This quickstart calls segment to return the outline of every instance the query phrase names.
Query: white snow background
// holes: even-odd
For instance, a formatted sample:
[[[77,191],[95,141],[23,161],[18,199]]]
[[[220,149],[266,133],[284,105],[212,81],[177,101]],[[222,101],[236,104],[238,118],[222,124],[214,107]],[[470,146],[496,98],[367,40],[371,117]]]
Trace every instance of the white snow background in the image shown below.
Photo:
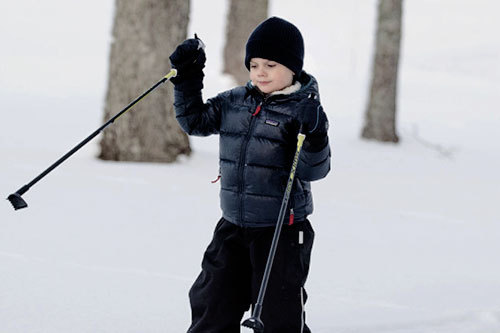
[[[310,217],[317,232],[308,287],[307,320],[314,333],[489,333],[500,332],[500,219],[498,209],[500,195],[499,112],[500,78],[499,2],[494,0],[405,0],[398,105],[399,145],[374,143],[359,139],[368,94],[377,1],[299,1],[271,0],[270,14],[288,18],[300,28],[306,41],[305,68],[319,79],[322,101],[331,122],[332,171],[326,179],[313,184],[316,212]],[[193,155],[172,164],[118,163],[96,160],[98,138],[72,157],[23,196],[31,207],[15,212],[7,200],[0,201],[0,333],[75,332],[184,332],[190,324],[190,314],[187,291],[199,272],[201,259],[220,214],[218,199],[219,185],[209,183],[218,173],[217,137],[192,139]],[[102,124],[114,1],[0,1],[0,157],[0,192],[4,198],[29,181]],[[207,45],[207,63],[204,96],[209,97],[232,86],[231,81],[220,74],[227,1],[192,1],[190,34],[197,32]],[[153,93],[165,93],[164,87]]]

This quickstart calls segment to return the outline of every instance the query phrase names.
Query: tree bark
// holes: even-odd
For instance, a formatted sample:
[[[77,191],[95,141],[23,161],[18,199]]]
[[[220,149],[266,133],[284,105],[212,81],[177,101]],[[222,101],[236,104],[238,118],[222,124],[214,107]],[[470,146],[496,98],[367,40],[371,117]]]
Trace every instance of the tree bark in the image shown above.
[[[376,37],[376,47],[374,59],[369,103],[365,115],[365,122],[361,137],[386,142],[399,142],[399,139],[396,132],[396,112],[397,86],[398,68],[400,49],[402,17],[402,0],[379,0],[378,11],[378,21]]]
[[[112,42],[109,63],[108,86],[104,114],[105,121],[110,118],[137,97],[161,79],[170,70],[169,56],[178,44],[186,38],[189,15],[189,0],[144,0],[138,1],[116,0]],[[104,131],[100,145],[101,151],[99,157],[105,160],[127,161],[174,162],[179,154],[190,154],[189,140],[177,124],[173,108],[173,89],[171,84],[167,82],[148,95]]]
[[[267,18],[268,14],[268,0],[231,0],[226,23],[226,41],[224,49],[224,65],[223,72],[232,75],[238,85],[244,85],[249,79],[249,73],[244,64],[246,42],[250,34],[256,26]]]

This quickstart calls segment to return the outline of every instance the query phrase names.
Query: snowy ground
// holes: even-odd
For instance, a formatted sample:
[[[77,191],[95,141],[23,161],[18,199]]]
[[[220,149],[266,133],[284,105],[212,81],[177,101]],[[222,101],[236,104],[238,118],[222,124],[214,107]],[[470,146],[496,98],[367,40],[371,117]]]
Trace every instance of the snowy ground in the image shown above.
[[[500,269],[498,262],[500,231],[498,200],[500,196],[499,108],[500,84],[500,48],[497,17],[500,7],[497,1],[406,0],[398,118],[401,144],[393,146],[359,140],[368,84],[376,1],[318,1],[307,7],[303,1],[271,0],[271,12],[297,23],[306,41],[306,69],[319,78],[322,100],[332,123],[333,171],[327,179],[314,184],[316,210],[312,218],[317,234],[309,282],[308,322],[315,333],[500,333]],[[198,273],[202,255],[218,216],[218,186],[209,182],[217,176],[217,137],[192,140],[194,154],[171,165],[103,162],[95,159],[97,139],[24,195],[31,207],[15,213],[5,199],[0,206],[0,329],[1,333],[76,332],[183,332],[189,324],[188,289]],[[19,188],[101,124],[113,3],[94,0],[82,2],[20,0],[0,3],[2,48],[0,55],[0,98],[2,102],[0,128],[0,191],[4,197]],[[193,1],[191,33],[196,31],[207,45],[208,58],[205,97],[232,86],[219,73],[226,1]]]

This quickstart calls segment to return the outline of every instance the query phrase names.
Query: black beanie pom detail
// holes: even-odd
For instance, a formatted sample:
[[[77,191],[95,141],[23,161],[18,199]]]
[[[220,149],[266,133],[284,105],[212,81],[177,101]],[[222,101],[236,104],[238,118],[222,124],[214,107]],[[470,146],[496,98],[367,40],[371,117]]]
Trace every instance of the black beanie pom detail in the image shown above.
[[[304,44],[302,36],[297,27],[291,23],[283,19],[276,17],[272,17],[259,24],[251,34],[247,42],[246,47],[245,66],[250,70],[250,60],[253,58],[262,58],[275,61],[287,67],[297,75],[302,71],[304,54]]]

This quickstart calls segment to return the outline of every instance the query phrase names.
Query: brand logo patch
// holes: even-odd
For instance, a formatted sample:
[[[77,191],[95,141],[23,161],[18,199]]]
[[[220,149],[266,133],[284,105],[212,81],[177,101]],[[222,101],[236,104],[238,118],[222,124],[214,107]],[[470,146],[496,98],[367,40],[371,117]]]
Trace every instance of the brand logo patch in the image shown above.
[[[269,125],[277,127],[279,124],[279,122],[274,120],[268,119],[266,119],[265,123]]]

